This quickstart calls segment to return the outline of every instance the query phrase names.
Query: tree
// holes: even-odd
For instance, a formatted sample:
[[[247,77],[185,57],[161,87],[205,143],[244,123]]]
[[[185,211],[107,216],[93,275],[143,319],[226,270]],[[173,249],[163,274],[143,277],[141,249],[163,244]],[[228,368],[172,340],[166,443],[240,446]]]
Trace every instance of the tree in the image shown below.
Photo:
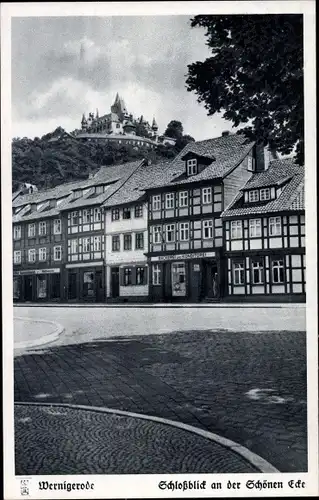
[[[194,142],[195,140],[194,138],[189,135],[183,135],[183,136],[177,139],[175,145],[175,149],[177,153],[181,151],[189,142]]]
[[[245,124],[242,130],[250,139],[257,140],[283,154],[289,154],[294,151],[298,163],[302,164],[304,157],[304,120],[303,97],[303,22],[302,15],[288,14],[277,15],[233,15],[227,16],[203,15],[195,16],[191,21],[191,27],[202,27],[206,29],[207,45],[212,49],[212,55],[203,62],[198,61],[188,65],[188,73],[186,83],[188,91],[194,91],[198,96],[198,102],[204,102],[209,116],[221,111],[225,119],[231,121],[234,127]]]
[[[183,133],[183,127],[181,122],[179,121],[173,120],[169,122],[169,123],[164,134],[165,136],[170,137],[176,139],[182,137]]]

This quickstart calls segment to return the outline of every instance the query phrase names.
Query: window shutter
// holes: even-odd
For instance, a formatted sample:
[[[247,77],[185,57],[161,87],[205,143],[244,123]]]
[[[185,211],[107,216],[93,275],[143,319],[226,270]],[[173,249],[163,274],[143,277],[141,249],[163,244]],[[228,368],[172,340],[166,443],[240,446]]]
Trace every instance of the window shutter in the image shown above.
[[[119,268],[119,278],[120,286],[124,286],[124,268]]]

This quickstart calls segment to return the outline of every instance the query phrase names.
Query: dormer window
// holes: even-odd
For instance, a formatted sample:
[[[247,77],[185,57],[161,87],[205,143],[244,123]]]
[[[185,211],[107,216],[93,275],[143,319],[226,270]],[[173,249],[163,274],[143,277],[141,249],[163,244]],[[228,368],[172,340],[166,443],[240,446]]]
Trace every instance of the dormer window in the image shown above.
[[[260,201],[265,201],[270,199],[270,188],[264,188],[260,190]]]
[[[187,165],[187,175],[189,176],[196,175],[197,173],[197,159],[190,159],[186,161]]]
[[[252,190],[250,191],[249,192],[249,202],[255,202],[259,201],[259,191],[257,190]]]

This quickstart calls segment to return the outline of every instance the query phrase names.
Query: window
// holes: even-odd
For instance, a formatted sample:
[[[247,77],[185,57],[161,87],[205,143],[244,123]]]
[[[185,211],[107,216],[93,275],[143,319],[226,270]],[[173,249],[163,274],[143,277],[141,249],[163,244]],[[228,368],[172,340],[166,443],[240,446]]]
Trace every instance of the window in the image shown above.
[[[128,286],[132,284],[132,269],[130,268],[124,268],[123,271],[123,284],[124,286]]]
[[[72,239],[71,242],[71,254],[76,254],[78,251],[78,240],[76,239]]]
[[[174,207],[174,193],[166,193],[165,198],[165,208],[168,209],[173,209]]]
[[[54,246],[54,261],[60,261],[62,258],[62,247],[60,246]]]
[[[71,214],[71,225],[73,226],[78,225],[78,213],[77,211],[73,211]]]
[[[265,201],[270,199],[270,189],[268,188],[264,188],[260,190],[260,201]]]
[[[253,284],[262,284],[264,281],[264,275],[263,262],[260,260],[256,261],[252,261],[252,280]]]
[[[277,259],[272,261],[272,281],[274,284],[283,283],[284,281],[284,264],[282,259]]]
[[[100,222],[101,220],[101,215],[102,217],[101,210],[100,208],[99,208],[94,208],[94,222]]]
[[[153,244],[163,243],[162,242],[162,238],[161,233],[162,229],[161,226],[153,226]]]
[[[101,236],[94,236],[93,245],[94,251],[99,252],[101,251]]]
[[[144,267],[137,267],[136,270],[136,285],[142,285],[146,283],[146,268]]]
[[[86,237],[82,239],[83,243],[83,247],[82,249],[83,253],[87,253],[90,252],[90,237]]]
[[[281,222],[281,217],[270,217],[269,220],[269,236],[276,236],[281,235],[282,231]]]
[[[35,237],[35,223],[30,223],[32,224],[28,224],[28,237]]]
[[[119,220],[120,218],[120,212],[118,208],[114,208],[116,209],[112,209],[111,215],[112,221]]]
[[[120,251],[120,236],[118,235],[113,235],[112,238],[112,251]]]
[[[249,192],[249,202],[255,202],[259,201],[259,191],[257,190],[252,190],[250,191]]]
[[[32,263],[36,261],[36,253],[35,249],[29,249],[28,252],[28,262]]]
[[[135,249],[144,249],[144,233],[142,232],[135,234]]]
[[[170,224],[166,225],[166,242],[174,242],[175,240],[175,224]]]
[[[189,223],[187,222],[183,222],[185,223],[180,223],[180,241],[188,241],[189,239]]]
[[[212,203],[212,189],[211,187],[207,187],[202,189],[202,203],[204,204],[208,204]]]
[[[124,250],[131,250],[132,248],[132,235],[130,234],[124,234]]]
[[[46,235],[46,223],[45,221],[41,221],[40,223],[39,221],[39,235],[44,236],[42,235]]]
[[[252,157],[248,157],[247,160],[248,160],[247,163],[247,170],[250,171],[254,171],[255,169],[255,159]]]
[[[77,190],[73,192],[73,199],[77,199],[81,197],[82,197],[83,193],[83,191],[81,190]]]
[[[197,171],[197,159],[190,159],[188,160],[187,161],[187,175],[189,176],[196,175]]]
[[[96,194],[102,194],[104,191],[104,186],[102,185],[100,186],[96,186]]]
[[[237,262],[233,263],[233,275],[234,285],[243,285],[244,283],[244,263],[242,262]]]
[[[143,205],[136,205],[135,208],[135,218],[138,218],[143,217]]]
[[[54,222],[53,226],[53,230],[54,234],[61,234],[61,219],[55,219]]]
[[[15,226],[14,227],[13,236],[15,240],[21,239],[21,226],[19,225]]]
[[[83,224],[87,224],[90,223],[90,211],[85,209],[84,211],[83,209]]]
[[[161,268],[159,264],[153,264],[152,269],[152,284],[155,285],[160,285],[161,283]]]
[[[252,219],[250,220],[249,221],[249,236],[252,237],[260,237],[261,235],[261,219]]]
[[[126,207],[126,208],[123,209],[123,219],[131,219],[131,209]]]
[[[188,191],[183,191],[179,193],[179,206],[180,208],[187,207],[188,205]]]
[[[203,239],[212,239],[213,237],[213,221],[211,220],[206,220],[208,221],[203,221]]]
[[[160,210],[161,208],[161,195],[154,195],[152,198],[152,209],[155,210]]]
[[[241,239],[242,237],[242,221],[234,220],[236,221],[231,221],[231,239]]]
[[[46,248],[44,247],[45,248],[40,248],[39,251],[39,261],[46,261]]]
[[[20,264],[21,262],[21,252],[19,249],[18,251],[14,251],[13,258],[14,258],[13,261],[14,259],[14,264]]]

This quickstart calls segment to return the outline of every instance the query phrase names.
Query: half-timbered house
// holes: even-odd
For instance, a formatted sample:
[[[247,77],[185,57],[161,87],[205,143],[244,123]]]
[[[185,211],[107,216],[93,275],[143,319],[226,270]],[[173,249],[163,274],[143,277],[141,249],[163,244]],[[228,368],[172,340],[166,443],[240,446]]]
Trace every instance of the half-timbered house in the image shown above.
[[[246,140],[244,136],[224,133],[222,137],[188,144],[170,164],[163,166],[154,179],[150,178],[148,190],[148,223],[149,241],[148,256],[151,269],[150,300],[219,300],[225,292],[223,245],[223,229],[221,213],[256,170],[263,168],[269,159],[264,148],[257,148],[254,143]]]
[[[225,231],[225,254],[227,262],[226,279],[227,280],[226,295],[229,299],[252,300],[305,301],[305,218],[304,195],[304,169],[294,163],[291,158],[271,161],[267,170],[253,175],[239,192],[233,201],[222,214]]]

